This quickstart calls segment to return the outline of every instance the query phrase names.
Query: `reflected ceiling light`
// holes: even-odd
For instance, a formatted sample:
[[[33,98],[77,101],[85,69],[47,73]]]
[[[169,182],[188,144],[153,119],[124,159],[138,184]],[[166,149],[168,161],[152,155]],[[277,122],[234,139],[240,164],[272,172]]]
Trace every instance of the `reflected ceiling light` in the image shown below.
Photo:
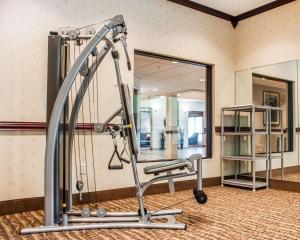
[[[156,89],[151,89],[155,92],[158,90]]]
[[[170,61],[174,64],[178,64],[180,62],[176,61]]]
[[[200,79],[200,82],[205,82],[205,79]]]

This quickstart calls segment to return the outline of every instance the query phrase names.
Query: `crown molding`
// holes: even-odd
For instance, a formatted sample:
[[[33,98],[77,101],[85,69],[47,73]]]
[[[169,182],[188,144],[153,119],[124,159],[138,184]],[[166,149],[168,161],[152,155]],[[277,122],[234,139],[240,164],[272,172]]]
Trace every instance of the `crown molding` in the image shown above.
[[[189,8],[190,8],[219,18],[230,22],[235,29],[240,21],[241,21],[260,14],[269,11],[273,9],[284,5],[293,2],[297,1],[295,0],[277,0],[249,11],[246,12],[236,16],[233,16],[224,12],[211,8],[193,1],[187,0],[166,0]]]

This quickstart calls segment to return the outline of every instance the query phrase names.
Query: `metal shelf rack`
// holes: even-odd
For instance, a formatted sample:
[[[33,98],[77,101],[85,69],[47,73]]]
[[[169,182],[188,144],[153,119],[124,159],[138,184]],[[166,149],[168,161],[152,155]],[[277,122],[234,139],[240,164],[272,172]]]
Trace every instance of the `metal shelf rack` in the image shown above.
[[[269,184],[269,176],[271,173],[272,166],[271,164],[273,155],[271,149],[271,136],[274,134],[281,134],[281,151],[280,156],[283,168],[283,139],[282,116],[282,110],[279,108],[275,108],[267,106],[247,105],[238,105],[240,106],[226,107],[221,109],[221,179],[222,185],[229,185],[250,188],[254,191],[259,188],[265,187],[268,188]],[[235,136],[235,141],[236,149],[239,149],[239,152],[235,151],[235,155],[224,155],[224,140],[226,136]],[[271,111],[280,111],[281,132],[272,133],[271,115]],[[240,171],[240,162],[242,161],[251,162],[251,174],[250,178],[241,178],[238,173],[238,168]],[[265,182],[257,181],[256,170],[256,164],[260,161],[266,161],[266,173]],[[224,161],[235,161],[235,171],[234,178],[229,179],[225,179],[224,174]],[[225,112],[229,112],[234,113],[234,128],[231,128],[229,132],[225,131],[224,120]],[[250,138],[250,142],[249,146],[250,150],[250,154],[240,154],[240,137],[245,137]],[[256,153],[256,136],[258,135],[265,136],[265,152],[261,153]],[[259,131],[256,126],[256,114],[260,112],[265,115],[265,129]],[[241,127],[240,120],[241,113],[250,114],[250,121],[248,121],[250,125],[246,127]]]

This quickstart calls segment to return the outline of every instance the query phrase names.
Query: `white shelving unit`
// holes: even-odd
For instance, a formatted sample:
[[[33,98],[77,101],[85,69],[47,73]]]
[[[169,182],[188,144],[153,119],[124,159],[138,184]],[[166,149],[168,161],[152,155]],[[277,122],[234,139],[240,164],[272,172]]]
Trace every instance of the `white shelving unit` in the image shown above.
[[[283,139],[282,116],[282,110],[279,108],[275,108],[266,106],[246,105],[239,105],[241,106],[226,107],[222,108],[221,115],[221,179],[222,185],[229,185],[250,188],[254,191],[258,188],[269,187],[269,176],[271,167],[272,157],[273,155],[271,149],[271,138],[272,134],[281,134],[281,153],[280,155],[283,168]],[[235,136],[235,142],[242,137],[246,137],[250,139],[249,149],[250,147],[250,154],[246,155],[234,154],[236,155],[224,155],[224,140],[226,136]],[[280,111],[281,127],[281,132],[272,132],[272,126],[270,122],[271,116],[271,111]],[[250,178],[240,177],[237,170],[237,165],[242,161],[251,163],[251,174]],[[226,179],[224,175],[224,163],[227,161],[235,161],[235,171],[234,178]],[[261,161],[266,162],[266,174],[265,181],[257,181],[256,170],[256,164]],[[230,131],[225,131],[224,118],[226,112],[234,113],[235,121],[234,129],[230,129]],[[257,135],[265,136],[266,140],[265,152],[256,153],[256,137]],[[259,112],[265,114],[265,129],[259,131],[256,126],[256,114]],[[240,117],[241,113],[246,113],[250,116],[249,127],[240,127]]]

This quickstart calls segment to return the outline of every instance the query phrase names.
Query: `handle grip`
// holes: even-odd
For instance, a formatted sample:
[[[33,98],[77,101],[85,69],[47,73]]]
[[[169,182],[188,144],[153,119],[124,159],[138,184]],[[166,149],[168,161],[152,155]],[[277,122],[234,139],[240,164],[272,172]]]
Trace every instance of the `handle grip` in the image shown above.
[[[128,164],[131,162],[127,159],[120,156],[120,160]]]
[[[127,48],[126,39],[127,38],[123,37],[121,39],[121,43],[122,43],[125,54],[126,57],[128,70],[131,71],[132,67],[131,69],[131,64]]]
[[[131,71],[132,67],[131,69],[131,62],[129,61],[127,61],[127,66],[129,71]]]
[[[111,170],[116,170],[123,169],[123,166],[121,165],[111,165],[107,167]]]

